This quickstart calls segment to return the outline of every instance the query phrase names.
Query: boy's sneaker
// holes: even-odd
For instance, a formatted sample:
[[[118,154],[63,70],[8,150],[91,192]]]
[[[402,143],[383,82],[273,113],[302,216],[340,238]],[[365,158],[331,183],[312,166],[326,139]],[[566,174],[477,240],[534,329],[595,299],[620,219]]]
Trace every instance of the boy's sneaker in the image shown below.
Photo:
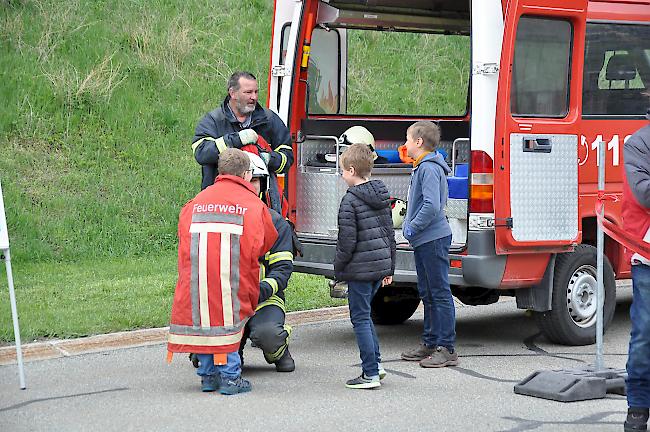
[[[432,354],[428,357],[420,361],[420,366],[426,368],[437,368],[449,366],[454,366],[458,365],[458,356],[456,351],[450,353],[448,349],[445,347],[438,346]]]
[[[366,376],[362,373],[359,377],[349,380],[345,384],[347,388],[356,389],[370,389],[377,388],[381,386],[379,376],[369,377]]]
[[[236,378],[223,378],[220,389],[219,390],[221,394],[226,395],[234,395],[239,393],[243,393],[251,391],[252,387],[250,382],[248,380],[244,379],[240,376]]]
[[[385,369],[383,367],[381,363],[378,363],[378,375],[380,380],[382,380],[386,377],[387,373]]]
[[[201,376],[201,390],[204,392],[213,392],[219,390],[221,383],[221,378],[219,374],[215,375]]]
[[[401,353],[401,359],[408,361],[420,361],[432,355],[435,351],[435,347],[429,347],[422,343],[417,347],[407,351]]]
[[[624,431],[627,432],[646,431],[649,417],[649,408],[638,408],[634,407],[628,409],[627,417],[624,424]]]

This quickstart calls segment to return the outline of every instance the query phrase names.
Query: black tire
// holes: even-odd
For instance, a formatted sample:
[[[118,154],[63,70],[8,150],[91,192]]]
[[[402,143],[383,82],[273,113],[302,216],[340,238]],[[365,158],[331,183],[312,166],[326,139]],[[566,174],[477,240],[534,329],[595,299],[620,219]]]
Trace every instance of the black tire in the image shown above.
[[[416,289],[412,287],[403,287],[388,286],[384,287],[380,287],[371,303],[371,316],[375,324],[382,325],[390,325],[401,324],[412,316],[419,304],[420,300]]]
[[[566,345],[587,345],[595,343],[596,335],[596,292],[597,252],[595,247],[588,245],[579,245],[573,252],[561,254],[556,257],[552,298],[551,311],[534,313],[539,329],[553,342]],[[604,289],[605,293],[604,308],[604,331],[613,319],[616,303],[616,289],[614,272],[608,259],[604,256]]]

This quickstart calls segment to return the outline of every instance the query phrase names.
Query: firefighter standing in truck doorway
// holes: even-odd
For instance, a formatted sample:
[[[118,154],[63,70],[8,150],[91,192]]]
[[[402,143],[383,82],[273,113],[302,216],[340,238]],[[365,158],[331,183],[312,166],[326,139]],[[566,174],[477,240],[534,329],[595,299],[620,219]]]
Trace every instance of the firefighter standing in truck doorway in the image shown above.
[[[277,212],[269,208],[273,224],[278,234],[277,240],[266,254],[260,258],[260,292],[255,315],[251,317],[246,326],[239,350],[242,366],[244,361],[243,352],[247,338],[251,339],[252,344],[263,351],[265,360],[270,364],[274,364],[277,372],[291,372],[295,370],[295,363],[288,349],[288,343],[291,332],[291,327],[285,324],[285,316],[286,312],[284,291],[288,284],[293,268],[294,246],[292,229],[288,222]],[[257,155],[249,152],[245,152],[251,160],[252,174],[251,182],[256,189],[258,194],[264,195],[268,190],[270,177],[268,170],[263,160]],[[190,358],[195,367],[199,366],[197,355],[191,354]]]
[[[258,84],[255,76],[248,72],[234,72],[228,82],[228,94],[221,106],[206,114],[196,127],[192,147],[194,156],[202,169],[202,179],[201,190],[213,184],[217,173],[217,168],[220,152],[227,148],[250,149],[245,147],[251,147],[264,161],[269,171],[269,207],[286,217],[289,211],[277,178],[277,174],[286,174],[294,161],[290,133],[286,126],[276,113],[258,104]]]

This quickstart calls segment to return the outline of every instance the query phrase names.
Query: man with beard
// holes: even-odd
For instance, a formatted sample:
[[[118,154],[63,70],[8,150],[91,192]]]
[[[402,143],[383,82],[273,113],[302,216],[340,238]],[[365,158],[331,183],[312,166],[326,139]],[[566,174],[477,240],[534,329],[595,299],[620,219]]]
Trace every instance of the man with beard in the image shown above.
[[[276,113],[259,105],[258,100],[258,85],[255,76],[248,72],[234,72],[228,82],[228,94],[221,106],[206,114],[196,128],[192,146],[195,158],[202,168],[202,179],[201,190],[213,184],[217,173],[217,167],[220,153],[227,148],[236,148],[251,151],[259,155],[267,165],[270,175],[270,182],[268,194],[264,199],[269,207],[286,217],[288,208],[283,203],[282,191],[277,180],[277,175],[287,173],[294,160],[291,144],[291,137],[288,129]]]

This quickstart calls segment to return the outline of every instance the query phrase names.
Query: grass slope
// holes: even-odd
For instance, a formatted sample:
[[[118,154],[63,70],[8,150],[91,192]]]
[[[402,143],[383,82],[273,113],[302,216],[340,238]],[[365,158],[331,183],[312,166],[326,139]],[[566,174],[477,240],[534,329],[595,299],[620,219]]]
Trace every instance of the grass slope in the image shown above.
[[[3,186],[13,255],[16,261],[65,261],[112,256],[140,256],[175,249],[175,229],[179,208],[199,190],[200,171],[191,155],[190,143],[197,120],[222,101],[226,79],[236,69],[248,69],[261,76],[260,83],[265,84],[273,2],[261,1],[199,0],[177,1],[149,0],[84,1],[0,0],[0,121],[0,177]]]

